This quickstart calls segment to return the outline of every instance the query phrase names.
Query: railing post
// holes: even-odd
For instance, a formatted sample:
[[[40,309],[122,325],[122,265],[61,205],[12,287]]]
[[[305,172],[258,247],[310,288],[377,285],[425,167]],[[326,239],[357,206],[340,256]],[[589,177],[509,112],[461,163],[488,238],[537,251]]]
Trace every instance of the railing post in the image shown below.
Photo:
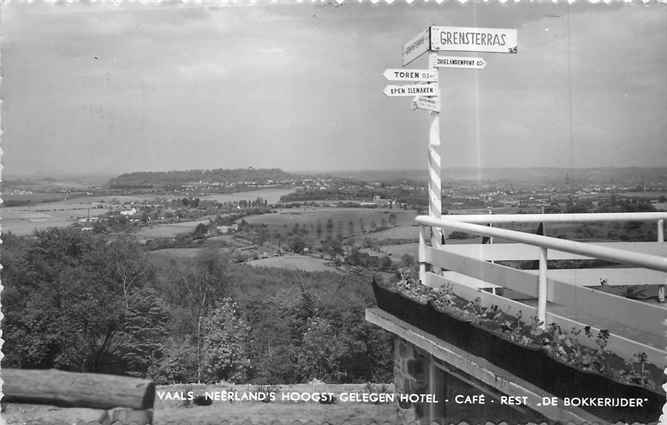
[[[657,222],[657,241],[660,242],[664,242],[664,219],[659,219]]]
[[[419,268],[419,279],[422,284],[425,284],[426,269],[425,258],[425,226],[421,225],[420,224],[419,231],[418,258]]]
[[[492,245],[494,242],[493,236],[489,236],[489,245]],[[493,212],[490,208],[488,211],[489,216],[490,215],[494,213]],[[493,227],[493,225],[492,223],[488,223],[489,228],[490,227]],[[491,262],[494,263],[494,261]]]
[[[547,295],[547,273],[548,269],[547,264],[547,248],[540,247],[539,266],[538,295],[538,320],[542,323],[541,327],[546,328],[546,317]]]

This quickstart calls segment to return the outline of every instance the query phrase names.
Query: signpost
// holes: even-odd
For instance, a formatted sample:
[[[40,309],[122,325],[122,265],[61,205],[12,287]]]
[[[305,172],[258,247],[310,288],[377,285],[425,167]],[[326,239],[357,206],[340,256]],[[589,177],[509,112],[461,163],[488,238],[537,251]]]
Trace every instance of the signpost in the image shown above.
[[[459,51],[480,52],[503,53],[517,53],[517,29],[460,27],[430,26],[430,51]]]
[[[435,68],[452,68],[475,69],[484,69],[487,64],[483,58],[477,57],[446,56],[437,56],[436,61]]]
[[[400,68],[398,69],[387,69],[383,74],[386,79],[390,81],[419,82],[438,82],[438,75],[437,71],[421,69],[406,69]]]
[[[435,97],[416,96],[413,100],[413,109],[417,109],[436,112],[440,112],[440,100],[439,96]]]
[[[387,85],[384,90],[384,94],[391,97],[398,96],[414,96],[418,95],[427,96],[439,96],[439,88],[437,84],[416,84],[414,85]]]
[[[427,29],[416,36],[404,45],[402,53],[402,64],[404,67],[428,51],[430,47],[430,37],[429,30]]]
[[[517,29],[431,26],[413,38],[402,47],[402,63],[404,67],[428,52],[428,69],[386,69],[383,75],[390,81],[425,83],[408,85],[387,85],[384,89],[384,94],[391,97],[406,96],[413,96],[412,105],[413,109],[429,111],[431,117],[428,150],[428,172],[429,216],[439,219],[442,215],[441,169],[439,116],[441,107],[438,79],[438,68],[484,69],[487,64],[482,57],[439,56],[436,52],[445,51],[487,52],[494,53],[517,53]],[[431,246],[437,247],[444,243],[440,227],[433,227],[431,234]],[[425,282],[426,271],[424,262],[420,264],[420,281]],[[420,262],[424,244],[424,233],[420,230]],[[437,273],[440,271],[434,268],[433,272]]]

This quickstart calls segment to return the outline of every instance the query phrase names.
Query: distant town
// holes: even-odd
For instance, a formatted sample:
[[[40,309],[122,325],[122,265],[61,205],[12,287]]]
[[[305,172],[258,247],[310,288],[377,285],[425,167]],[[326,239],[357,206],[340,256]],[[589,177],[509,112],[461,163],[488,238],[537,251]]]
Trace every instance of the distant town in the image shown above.
[[[343,264],[358,250],[383,258],[393,256],[391,248],[383,253],[379,246],[397,246],[417,242],[417,233],[412,220],[415,215],[427,213],[426,181],[418,175],[398,172],[309,174],[289,173],[279,169],[196,170],[161,172],[139,172],[119,175],[102,184],[70,183],[53,179],[17,179],[4,181],[4,231],[23,233],[48,225],[55,216],[58,224],[69,226],[84,232],[133,235],[150,250],[172,248],[189,248],[211,243],[231,248],[237,261],[253,260],[284,254],[312,254]],[[517,170],[507,170],[505,178],[445,178],[443,192],[443,212],[450,214],[473,213],[566,213],[640,211],[667,211],[667,169],[547,170],[540,179],[515,179]],[[647,225],[630,225],[622,232],[611,224],[555,229],[563,235],[589,239],[627,238],[651,241],[655,229]],[[453,239],[471,239],[470,235],[454,232],[448,236]],[[352,259],[352,266],[360,261]]]

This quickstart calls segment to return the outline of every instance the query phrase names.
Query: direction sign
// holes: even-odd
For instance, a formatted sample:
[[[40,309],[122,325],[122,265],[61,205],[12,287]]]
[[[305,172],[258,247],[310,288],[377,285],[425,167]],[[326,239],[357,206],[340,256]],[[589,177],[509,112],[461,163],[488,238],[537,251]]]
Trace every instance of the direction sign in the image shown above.
[[[484,52],[509,53],[517,53],[517,29],[460,27],[430,26],[430,51],[461,51]]]
[[[428,111],[440,112],[440,96],[430,97],[420,96],[416,96],[413,100],[412,105],[414,109],[429,110]]]
[[[390,81],[420,82],[438,81],[438,72],[436,71],[424,69],[402,69],[387,69],[383,74],[386,79]]]
[[[483,58],[477,57],[470,57],[448,56],[437,56],[434,66],[437,68],[454,68],[477,69],[484,69],[486,66],[486,62]]]
[[[430,46],[429,34],[429,30],[427,29],[416,36],[404,45],[402,52],[402,64],[404,67],[428,51]]]
[[[439,86],[436,84],[417,84],[415,85],[406,85],[402,86],[394,85],[387,85],[384,90],[384,94],[388,96],[413,96],[417,95],[428,96],[439,96]]]

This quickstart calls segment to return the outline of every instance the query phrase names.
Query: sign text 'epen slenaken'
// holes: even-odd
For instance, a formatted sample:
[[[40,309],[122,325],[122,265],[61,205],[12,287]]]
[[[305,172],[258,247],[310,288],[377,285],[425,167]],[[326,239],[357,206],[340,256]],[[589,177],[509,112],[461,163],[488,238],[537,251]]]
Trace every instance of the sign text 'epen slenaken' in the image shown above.
[[[438,85],[434,84],[417,84],[415,85],[405,85],[401,86],[397,85],[387,85],[384,90],[384,94],[388,96],[414,96],[418,95],[425,96],[439,96],[439,89]]]

